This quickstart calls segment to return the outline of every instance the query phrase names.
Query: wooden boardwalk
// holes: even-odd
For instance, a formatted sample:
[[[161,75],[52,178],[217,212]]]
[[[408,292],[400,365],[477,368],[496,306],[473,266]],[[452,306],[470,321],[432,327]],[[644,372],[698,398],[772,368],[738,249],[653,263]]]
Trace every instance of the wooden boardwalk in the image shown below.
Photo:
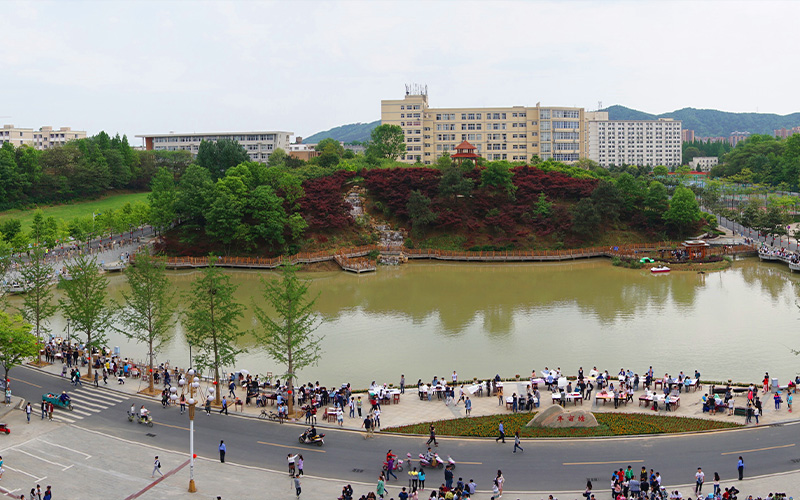
[[[329,261],[335,261],[344,270],[357,273],[375,271],[376,267],[374,261],[364,258],[371,252],[377,251],[389,255],[401,253],[410,259],[427,259],[447,261],[474,262],[553,262],[602,257],[635,257],[642,253],[664,250],[669,251],[680,247],[680,242],[661,242],[609,247],[597,247],[578,249],[535,251],[486,251],[482,252],[452,251],[433,249],[400,249],[395,246],[368,245],[344,249],[333,252],[300,253],[295,255],[272,258],[214,256],[216,266],[231,268],[254,269],[274,269],[283,264],[305,264]],[[208,267],[209,257],[169,257],[166,262],[167,269],[187,269]],[[727,255],[756,254],[755,248],[749,245],[711,247],[708,255]]]

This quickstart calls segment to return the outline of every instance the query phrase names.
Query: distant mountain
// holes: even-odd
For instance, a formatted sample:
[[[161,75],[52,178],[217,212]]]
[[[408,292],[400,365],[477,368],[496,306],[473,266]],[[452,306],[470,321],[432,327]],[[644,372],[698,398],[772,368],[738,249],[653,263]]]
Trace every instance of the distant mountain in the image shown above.
[[[736,113],[707,109],[685,108],[671,112],[655,115],[617,105],[604,109],[609,112],[609,120],[654,120],[660,118],[670,118],[682,121],[682,128],[694,130],[696,136],[705,137],[727,136],[733,131],[746,131],[752,133],[772,135],[775,129],[790,128],[800,125],[800,113],[784,115],[761,113]]]
[[[380,120],[369,123],[361,123],[349,124],[335,127],[326,131],[319,132],[311,136],[303,138],[304,143],[312,144],[316,143],[325,138],[331,138],[345,143],[356,142],[367,142],[370,138],[371,131],[380,124]]]

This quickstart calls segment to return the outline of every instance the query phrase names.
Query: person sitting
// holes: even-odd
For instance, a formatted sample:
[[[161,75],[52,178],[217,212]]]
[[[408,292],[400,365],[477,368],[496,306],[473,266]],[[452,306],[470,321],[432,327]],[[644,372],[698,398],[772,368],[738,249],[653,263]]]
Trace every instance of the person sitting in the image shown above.
[[[144,407],[146,406],[142,405],[139,414],[140,420],[145,420],[146,422],[149,418],[149,411]]]
[[[65,404],[70,401],[70,398],[65,391],[62,391],[62,393],[59,398],[62,403]]]
[[[433,464],[434,458],[435,460],[435,455],[432,451],[430,447],[428,447],[426,453],[422,456],[429,462],[427,463]]]
[[[314,425],[312,424],[311,426],[306,432],[309,439],[313,439],[316,437],[317,433],[317,432]]]

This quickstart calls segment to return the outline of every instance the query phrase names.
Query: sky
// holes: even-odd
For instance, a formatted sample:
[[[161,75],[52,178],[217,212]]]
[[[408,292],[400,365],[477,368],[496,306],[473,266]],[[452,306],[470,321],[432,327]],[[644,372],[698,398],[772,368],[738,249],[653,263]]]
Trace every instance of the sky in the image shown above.
[[[101,130],[128,135],[135,146],[142,142],[132,136],[145,133],[286,130],[303,137],[342,124],[379,120],[381,99],[402,98],[406,84],[426,84],[431,107],[464,107],[528,105],[580,106],[590,110],[617,104],[656,114],[686,107],[785,114],[800,111],[800,94],[792,89],[800,71],[794,55],[800,43],[800,2],[650,1],[385,1],[329,2],[305,0],[285,1],[59,1],[1,2],[0,33],[5,43],[0,53],[0,122],[30,128],[67,126],[94,134]]]

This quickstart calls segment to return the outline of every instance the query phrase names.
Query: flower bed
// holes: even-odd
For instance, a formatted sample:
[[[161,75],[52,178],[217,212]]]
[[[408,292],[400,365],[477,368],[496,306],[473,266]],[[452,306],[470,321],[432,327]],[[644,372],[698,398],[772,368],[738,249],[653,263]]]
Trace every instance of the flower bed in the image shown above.
[[[495,415],[435,421],[436,433],[441,436],[497,437],[498,433],[498,424],[503,421],[507,436],[512,436],[518,428],[522,437],[581,437],[676,433],[702,431],[741,427],[741,424],[714,420],[641,414],[599,412],[594,414],[599,425],[593,428],[529,428],[524,426],[534,417],[535,413],[520,413],[508,415]],[[387,432],[393,432],[424,435],[428,433],[430,422],[382,429]]]

